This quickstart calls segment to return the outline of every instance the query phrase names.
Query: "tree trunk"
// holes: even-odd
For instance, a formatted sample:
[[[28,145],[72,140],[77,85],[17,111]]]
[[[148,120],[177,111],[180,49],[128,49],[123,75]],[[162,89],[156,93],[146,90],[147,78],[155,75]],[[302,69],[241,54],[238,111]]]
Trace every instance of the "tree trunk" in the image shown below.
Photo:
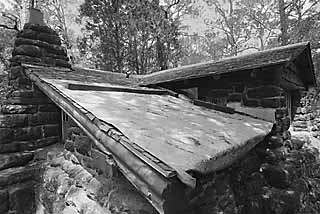
[[[164,49],[165,49],[165,48],[161,41],[159,37],[158,37],[156,42],[157,52],[157,58],[158,64],[160,68],[160,70],[164,70],[168,69],[168,64],[166,59],[167,57],[165,55],[166,53]]]
[[[288,34],[287,30],[288,28],[287,24],[287,19],[285,11],[285,7],[284,0],[279,0],[279,4],[280,20],[281,37],[281,45],[287,45],[288,43]]]

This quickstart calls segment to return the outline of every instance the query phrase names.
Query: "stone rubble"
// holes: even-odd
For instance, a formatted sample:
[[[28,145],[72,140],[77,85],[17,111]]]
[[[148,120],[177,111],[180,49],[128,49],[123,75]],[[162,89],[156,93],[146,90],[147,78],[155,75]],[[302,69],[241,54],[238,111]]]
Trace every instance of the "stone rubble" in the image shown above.
[[[122,179],[112,177],[99,176],[97,172],[93,170],[88,170],[83,167],[77,158],[70,152],[62,148],[53,152],[49,151],[47,155],[48,160],[44,165],[44,171],[42,177],[42,182],[38,189],[39,199],[37,214],[54,213],[60,213],[67,214],[71,213],[92,214],[101,214],[110,213],[123,214],[127,213],[134,214],[155,214],[156,212],[133,187]]]

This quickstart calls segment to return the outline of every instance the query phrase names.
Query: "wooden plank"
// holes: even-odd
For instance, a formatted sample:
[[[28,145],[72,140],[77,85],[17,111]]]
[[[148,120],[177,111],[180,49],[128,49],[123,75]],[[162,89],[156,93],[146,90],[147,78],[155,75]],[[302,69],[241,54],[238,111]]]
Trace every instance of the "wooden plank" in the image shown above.
[[[218,105],[211,103],[199,100],[193,100],[193,103],[198,106],[202,106],[207,108],[212,109],[223,112],[233,114],[235,113],[235,109],[225,106]]]
[[[92,85],[80,84],[68,83],[67,86],[68,89],[73,90],[92,91],[98,91],[117,92],[123,92],[130,93],[145,94],[164,95],[170,95],[170,94],[167,90],[151,89],[134,88],[122,87],[102,86]]]

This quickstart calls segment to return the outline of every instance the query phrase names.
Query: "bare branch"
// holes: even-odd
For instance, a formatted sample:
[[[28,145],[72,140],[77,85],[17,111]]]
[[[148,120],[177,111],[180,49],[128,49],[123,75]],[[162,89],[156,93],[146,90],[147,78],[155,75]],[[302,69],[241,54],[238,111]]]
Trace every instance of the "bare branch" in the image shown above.
[[[14,30],[18,32],[19,30],[17,26],[18,25],[14,25],[13,27],[7,25],[1,24],[0,23],[0,28],[2,28],[10,30]]]
[[[167,10],[168,12],[171,8],[172,7],[179,4],[180,2],[180,0],[175,0],[175,2],[168,6]]]

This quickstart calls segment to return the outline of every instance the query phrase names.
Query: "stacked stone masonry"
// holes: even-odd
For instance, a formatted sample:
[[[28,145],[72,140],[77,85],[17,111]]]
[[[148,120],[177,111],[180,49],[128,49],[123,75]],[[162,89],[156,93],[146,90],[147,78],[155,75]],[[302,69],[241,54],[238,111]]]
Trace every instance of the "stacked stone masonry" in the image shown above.
[[[71,68],[71,66],[68,61],[69,59],[65,48],[61,47],[61,42],[59,37],[57,33],[47,26],[43,26],[31,24],[26,24],[21,32],[18,33],[17,38],[15,42],[15,47],[12,54],[13,56],[11,60],[12,65],[15,66],[21,63],[25,63],[42,65],[47,66],[53,66]]]
[[[73,162],[78,163],[78,167],[83,169],[91,177],[92,177],[89,183],[83,182],[86,186],[92,186],[91,182],[95,181],[95,191],[91,192],[92,198],[96,205],[101,207],[101,211],[96,211],[93,213],[128,213],[137,214],[142,213],[149,214],[153,214],[157,213],[153,207],[142,196],[122,175],[112,157],[99,150],[94,143],[76,124],[72,119],[65,115],[64,116],[64,142],[65,154],[69,153],[72,158]],[[82,213],[91,213],[85,210],[84,209]],[[63,198],[63,200],[68,201],[67,197]]]
[[[8,87],[5,87],[5,97],[1,97],[0,118],[0,213],[33,214],[36,208],[35,199],[35,190],[40,178],[42,167],[42,162],[46,158],[38,159],[39,155],[43,149],[60,142],[61,136],[61,130],[60,109],[37,88],[26,76],[20,63],[29,63],[50,66],[70,67],[65,50],[60,46],[60,40],[57,34],[47,27],[43,27],[27,24],[22,31],[18,33],[18,38],[15,43],[11,65],[8,75]]]
[[[307,132],[311,133],[311,135],[317,138],[320,138],[320,92],[318,88],[312,88],[307,91],[302,92],[301,94],[301,98],[297,104],[297,109],[295,110],[296,112],[292,126],[292,130],[296,132]]]
[[[216,81],[214,78],[207,80],[200,85],[202,85],[199,89],[199,99],[206,101],[215,103],[221,105],[221,104],[226,105],[233,102],[240,102],[243,106],[252,107],[273,108],[277,108],[280,106],[285,106],[285,93],[283,89],[276,83],[274,76],[271,71],[262,71],[257,73],[253,71],[243,71],[238,74],[222,74]]]
[[[9,74],[9,89],[6,93],[6,99],[1,102],[0,115],[0,199],[1,197],[0,213],[35,213],[35,188],[41,168],[40,162],[36,161],[37,153],[43,148],[58,143],[60,139],[60,110],[38,89],[27,80],[23,73],[23,68],[19,66],[11,67]]]

